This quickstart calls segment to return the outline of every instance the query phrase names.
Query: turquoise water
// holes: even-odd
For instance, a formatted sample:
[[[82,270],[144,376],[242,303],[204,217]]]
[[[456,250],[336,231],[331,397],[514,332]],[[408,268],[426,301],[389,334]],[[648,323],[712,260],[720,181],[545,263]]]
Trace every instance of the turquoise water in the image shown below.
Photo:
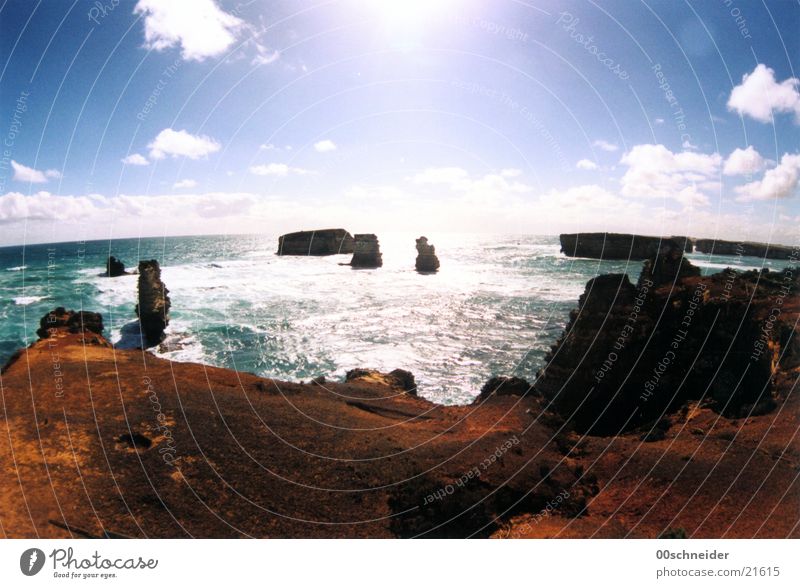
[[[275,256],[277,236],[215,236],[117,240],[0,248],[0,365],[17,349],[34,341],[40,317],[55,306],[102,312],[108,337],[119,343],[124,327],[135,321],[136,276],[101,277],[108,254],[116,255],[132,270],[139,259],[158,259],[173,302],[167,340],[152,352],[169,359],[221,366],[281,379],[306,380],[320,375],[340,379],[349,368],[408,369],[414,373],[422,396],[444,403],[469,403],[489,376],[500,373],[533,379],[549,346],[558,338],[587,281],[598,274],[627,271],[635,281],[642,264],[567,258],[559,253],[558,237],[429,235],[442,263],[437,275],[421,275],[414,272],[415,235],[380,235],[385,267],[375,270],[355,270],[338,264],[349,261],[349,255],[317,258]],[[689,257],[708,274],[728,266],[783,268],[785,262],[695,254]]]

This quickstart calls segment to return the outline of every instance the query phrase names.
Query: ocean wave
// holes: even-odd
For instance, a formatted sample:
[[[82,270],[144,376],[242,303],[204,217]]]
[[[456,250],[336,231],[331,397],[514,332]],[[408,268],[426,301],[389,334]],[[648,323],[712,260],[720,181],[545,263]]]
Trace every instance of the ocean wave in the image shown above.
[[[14,297],[13,302],[17,305],[24,306],[35,303],[48,298],[48,296],[23,296],[19,297]]]
[[[6,271],[16,272],[18,271],[22,271],[28,268],[27,264],[22,266],[18,266],[7,268],[6,267]]]

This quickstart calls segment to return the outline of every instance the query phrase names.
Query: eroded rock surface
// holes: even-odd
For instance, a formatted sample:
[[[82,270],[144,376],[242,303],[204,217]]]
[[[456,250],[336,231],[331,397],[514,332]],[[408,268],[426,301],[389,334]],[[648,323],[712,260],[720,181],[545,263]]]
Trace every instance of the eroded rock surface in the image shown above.
[[[625,274],[603,275],[589,281],[576,309],[572,313],[565,333],[547,356],[535,388],[552,400],[562,416],[575,422],[576,429],[610,436],[626,431],[676,410],[688,400],[702,400],[726,416],[746,416],[771,410],[775,405],[775,368],[796,363],[797,345],[793,335],[798,306],[798,276],[791,270],[777,274],[724,272],[701,278],[687,262],[668,257],[650,265],[665,269],[644,274],[635,287]]]

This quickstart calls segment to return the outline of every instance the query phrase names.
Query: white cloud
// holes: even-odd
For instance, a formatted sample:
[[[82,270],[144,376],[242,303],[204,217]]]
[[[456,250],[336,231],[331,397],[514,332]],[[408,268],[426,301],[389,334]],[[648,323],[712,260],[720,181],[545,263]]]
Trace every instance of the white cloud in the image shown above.
[[[666,122],[665,121],[663,118],[655,118],[654,120],[654,124],[658,125],[662,125]]]
[[[689,140],[688,139],[683,141],[682,146],[683,150],[696,150],[698,149],[698,145],[694,144]]]
[[[196,181],[192,179],[183,179],[173,184],[173,188],[176,189],[193,188],[198,185]]]
[[[278,50],[270,51],[258,43],[256,46],[257,53],[250,63],[253,65],[267,65],[275,62],[282,56]]]
[[[15,181],[31,183],[46,183],[50,179],[57,179],[61,178],[61,173],[57,170],[53,169],[42,171],[31,168],[12,160],[11,165],[13,172],[13,180]]]
[[[78,197],[56,196],[44,191],[27,196],[17,192],[11,192],[0,196],[0,223],[6,223],[21,220],[80,220],[86,212],[98,207],[91,197],[87,196]]]
[[[297,167],[292,167],[286,164],[280,163],[270,163],[268,164],[257,165],[249,168],[250,173],[261,176],[268,176],[285,177],[289,175],[307,175],[313,173],[311,170]]]
[[[595,147],[608,152],[613,152],[618,150],[618,145],[614,144],[601,139],[596,140],[591,144]]]
[[[744,149],[737,148],[731,153],[725,162],[723,169],[724,175],[748,175],[756,173],[764,169],[766,163],[764,159],[751,145]]]
[[[585,212],[589,209],[600,209],[617,212],[631,204],[601,186],[591,184],[573,187],[563,190],[552,190],[542,196],[542,202],[553,208],[569,209],[573,212]]]
[[[452,206],[461,206],[483,208],[491,208],[515,201],[523,195],[533,193],[533,187],[513,179],[521,175],[521,170],[506,168],[497,173],[491,173],[480,176],[473,176],[465,169],[458,167],[441,167],[437,168],[429,168],[407,179],[413,185],[426,192],[426,187],[434,187],[436,197],[445,201],[449,198]],[[426,198],[431,198],[429,193]]]
[[[629,167],[621,179],[621,193],[626,197],[673,199],[687,206],[700,206],[709,204],[708,192],[720,190],[720,184],[715,178],[719,173],[723,158],[718,154],[704,154],[687,151],[676,153],[659,144],[644,144],[635,146],[621,158],[621,163]]]
[[[326,139],[316,142],[314,145],[314,149],[318,152],[322,153],[329,152],[336,150],[337,148],[336,144],[331,140]]]
[[[159,51],[180,45],[183,59],[199,61],[222,54],[231,47],[245,26],[245,22],[237,17],[221,9],[214,0],[139,0],[134,9],[134,13],[144,15],[145,47]]]
[[[143,166],[149,165],[148,160],[139,153],[133,153],[121,159],[121,162],[126,165]]]
[[[752,73],[744,75],[741,84],[733,88],[727,104],[729,110],[735,110],[741,115],[746,115],[761,122],[770,122],[774,112],[781,113],[794,113],[796,122],[800,125],[800,81],[796,78],[789,78],[780,83],[776,81],[774,70],[758,63]]]
[[[162,159],[168,156],[176,157],[183,156],[192,159],[198,159],[219,150],[221,145],[210,137],[202,135],[193,135],[184,130],[177,131],[168,128],[161,131],[148,146],[150,150],[150,157],[154,159]]]
[[[736,199],[741,202],[754,201],[760,201],[786,198],[792,196],[797,190],[800,179],[800,154],[784,154],[780,162],[776,167],[765,172],[763,178],[738,187],[734,190],[740,196]]]
[[[598,167],[596,163],[590,160],[586,159],[580,159],[576,164],[576,168],[584,170],[596,170]]]
[[[429,168],[413,176],[410,180],[416,184],[449,184],[453,186],[468,181],[469,174],[465,169],[457,167],[439,167],[437,168]]]

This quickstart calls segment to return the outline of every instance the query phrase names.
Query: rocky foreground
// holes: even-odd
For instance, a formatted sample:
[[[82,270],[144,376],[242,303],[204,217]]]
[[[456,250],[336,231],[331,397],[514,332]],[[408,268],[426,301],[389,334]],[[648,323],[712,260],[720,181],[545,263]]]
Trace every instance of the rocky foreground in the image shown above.
[[[636,286],[622,276],[601,276],[592,281],[534,385],[518,378],[491,378],[472,406],[438,406],[418,397],[413,375],[398,369],[389,374],[354,369],[345,382],[288,383],[203,365],[170,362],[139,350],[114,349],[103,336],[100,315],[60,311],[42,320],[41,340],[16,354],[2,370],[4,436],[0,440],[0,527],[8,537],[442,537],[655,537],[664,533],[697,537],[800,537],[800,408],[795,390],[800,367],[796,330],[800,310],[795,273],[723,273],[703,279],[674,252],[650,260]],[[676,356],[672,365],[659,366],[670,351]],[[682,325],[691,308],[692,322]]]

